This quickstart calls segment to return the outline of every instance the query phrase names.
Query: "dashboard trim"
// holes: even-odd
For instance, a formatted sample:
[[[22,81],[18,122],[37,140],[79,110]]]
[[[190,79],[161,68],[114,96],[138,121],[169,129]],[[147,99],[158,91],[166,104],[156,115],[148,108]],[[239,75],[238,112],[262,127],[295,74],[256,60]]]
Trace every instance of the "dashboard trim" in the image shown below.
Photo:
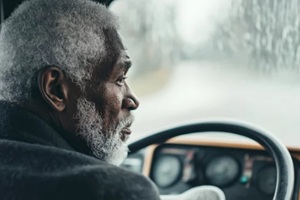
[[[194,145],[204,146],[211,147],[216,147],[235,148],[239,149],[260,150],[265,150],[262,146],[257,143],[253,141],[239,141],[235,140],[231,141],[227,140],[220,140],[204,138],[201,138],[201,140],[195,140],[195,138],[181,137],[175,138],[177,137],[169,139],[166,143],[173,144]],[[160,145],[156,144],[148,147],[147,148],[145,152],[143,171],[144,175],[149,177],[150,176],[151,164],[152,162],[155,149]],[[293,158],[298,160],[299,162],[300,160],[300,148],[292,147],[287,147]],[[298,200],[300,200],[300,190],[298,193]]]

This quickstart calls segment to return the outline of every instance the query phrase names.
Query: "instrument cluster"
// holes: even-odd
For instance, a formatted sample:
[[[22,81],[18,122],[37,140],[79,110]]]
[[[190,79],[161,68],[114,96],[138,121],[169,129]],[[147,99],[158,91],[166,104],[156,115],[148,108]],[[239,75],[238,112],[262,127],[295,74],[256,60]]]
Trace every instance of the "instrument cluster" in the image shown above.
[[[251,199],[262,200],[272,199],[275,190],[276,182],[276,170],[275,165],[271,158],[265,151],[240,149],[232,148],[196,146],[168,144],[164,144],[155,149],[150,174],[150,178],[155,182],[159,189],[161,194],[174,194],[183,192],[193,187],[201,185],[214,185],[220,187],[224,192],[227,199],[235,200],[236,199]]]

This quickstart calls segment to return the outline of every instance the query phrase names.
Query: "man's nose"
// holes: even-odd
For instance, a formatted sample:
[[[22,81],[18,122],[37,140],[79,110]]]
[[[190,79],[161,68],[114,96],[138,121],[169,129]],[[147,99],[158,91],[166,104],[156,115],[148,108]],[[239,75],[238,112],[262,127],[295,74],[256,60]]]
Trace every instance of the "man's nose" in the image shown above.
[[[136,95],[132,93],[131,93],[126,97],[124,98],[123,103],[123,108],[125,108],[129,110],[134,110],[138,108],[139,106],[139,101]]]

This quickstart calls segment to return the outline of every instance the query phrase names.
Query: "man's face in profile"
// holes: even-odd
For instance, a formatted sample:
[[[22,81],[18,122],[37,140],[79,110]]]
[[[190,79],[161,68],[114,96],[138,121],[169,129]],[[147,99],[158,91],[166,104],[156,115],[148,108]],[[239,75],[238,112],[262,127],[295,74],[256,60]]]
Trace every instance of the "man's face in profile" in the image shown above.
[[[86,84],[85,91],[80,93],[76,99],[76,111],[74,115],[76,127],[76,133],[86,141],[93,155],[100,159],[113,164],[119,165],[127,156],[128,149],[125,143],[131,133],[130,127],[133,121],[133,117],[130,111],[135,109],[138,107],[139,103],[136,97],[132,94],[128,85],[126,82],[126,75],[131,65],[131,61],[120,37],[116,36],[109,40],[111,44],[110,48],[114,53],[107,56],[112,56],[111,57],[94,68],[93,74],[91,80]]]

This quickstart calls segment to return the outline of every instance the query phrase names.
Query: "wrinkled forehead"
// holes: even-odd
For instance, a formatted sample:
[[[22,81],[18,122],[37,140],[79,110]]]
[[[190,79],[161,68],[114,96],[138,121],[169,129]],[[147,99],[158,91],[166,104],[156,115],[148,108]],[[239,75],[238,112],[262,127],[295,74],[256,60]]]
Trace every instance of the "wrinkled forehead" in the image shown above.
[[[108,54],[117,54],[115,55],[116,57],[118,53],[119,55],[122,51],[126,51],[127,49],[126,44],[125,46],[125,41],[124,39],[118,31],[114,29],[106,29],[104,30],[105,38],[105,44],[107,51]]]
[[[127,48],[125,44],[125,40],[124,39],[118,31],[114,29],[106,29],[104,30],[105,38],[106,58],[98,65],[94,68],[93,73],[93,77],[99,80],[100,79],[106,79],[111,76],[115,69],[121,66],[127,67],[127,66],[131,65],[131,61],[129,56],[127,52]]]
[[[105,45],[106,45],[108,61],[114,63],[112,64],[116,64],[118,62],[131,62],[131,60],[129,56],[127,51],[127,47],[125,43],[125,41],[123,37],[118,31],[114,30],[110,29],[112,30],[106,30],[105,35],[106,33],[106,38]]]

